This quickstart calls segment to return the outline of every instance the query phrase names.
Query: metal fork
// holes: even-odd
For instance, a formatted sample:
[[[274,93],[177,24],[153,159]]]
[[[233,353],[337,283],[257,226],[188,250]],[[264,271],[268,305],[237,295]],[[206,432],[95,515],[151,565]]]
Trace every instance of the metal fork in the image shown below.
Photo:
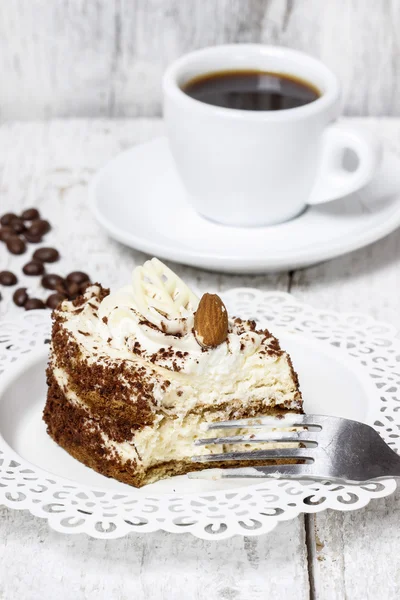
[[[234,468],[223,468],[214,478],[255,478],[276,477],[357,483],[395,477],[400,477],[400,456],[387,445],[376,431],[368,425],[351,420],[329,416],[311,415],[291,415],[280,418],[268,417],[227,421],[208,424],[205,430],[224,430],[245,428],[257,432],[253,434],[227,436],[199,439],[194,442],[198,446],[209,446],[217,444],[259,444],[263,442],[276,443],[292,446],[277,448],[269,448],[253,451],[233,451],[214,454],[206,454],[192,457],[193,462],[202,463],[224,462],[228,467],[230,461],[266,461],[266,465]],[[191,478],[210,478],[206,471],[190,474]],[[284,464],[285,461],[299,460],[303,464]],[[272,460],[280,460],[282,464],[267,464]],[[295,431],[282,431],[283,427],[293,429]]]

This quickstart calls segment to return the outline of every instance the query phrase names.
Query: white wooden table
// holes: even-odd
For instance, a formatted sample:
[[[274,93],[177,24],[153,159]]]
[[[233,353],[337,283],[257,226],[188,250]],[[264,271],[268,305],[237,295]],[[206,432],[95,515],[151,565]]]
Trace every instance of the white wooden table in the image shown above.
[[[83,535],[67,536],[51,531],[45,522],[26,513],[0,508],[0,600],[41,599],[152,600],[167,599],[246,600],[271,599],[396,599],[400,597],[400,493],[387,499],[375,501],[363,510],[346,513],[328,512],[283,523],[269,535],[212,542],[195,539],[188,534],[174,535],[160,532],[146,535],[135,535],[116,541],[93,540]],[[121,150],[163,133],[163,126],[160,120],[69,120],[44,123],[4,124],[0,129],[0,212],[37,205],[56,227],[48,240],[56,244],[65,257],[56,269],[81,268],[111,287],[126,283],[133,267],[145,259],[143,254],[125,248],[109,239],[92,219],[87,210],[87,183],[95,171]],[[268,289],[289,290],[298,298],[315,306],[347,311],[362,311],[400,327],[399,293],[400,273],[400,235],[398,231],[372,246],[349,255],[305,270],[253,277],[215,274],[175,265],[177,272],[200,291],[219,290],[245,285]],[[374,119],[364,123],[380,133],[389,147],[400,152],[400,120]],[[17,269],[27,257],[11,257],[0,246],[0,267]],[[0,305],[0,316],[8,316],[19,310],[3,301]],[[82,238],[90,241],[90,254],[82,256]]]

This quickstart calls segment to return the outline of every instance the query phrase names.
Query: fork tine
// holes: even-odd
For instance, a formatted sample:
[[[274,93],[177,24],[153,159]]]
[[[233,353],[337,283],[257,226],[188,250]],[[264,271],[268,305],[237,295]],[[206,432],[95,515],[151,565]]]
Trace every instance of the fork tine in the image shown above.
[[[270,449],[242,452],[235,452],[194,456],[191,458],[192,462],[200,462],[204,463],[222,461],[253,460],[299,459],[308,459],[312,461],[314,460],[312,456],[312,448],[291,448],[283,449]]]
[[[283,432],[269,432],[261,434],[241,435],[221,437],[196,439],[194,443],[197,446],[221,444],[250,443],[266,442],[283,443],[294,443],[305,442],[317,444],[316,434],[317,432],[308,432],[306,429],[301,431]]]
[[[292,415],[285,419],[266,418],[224,422],[210,424],[209,429],[251,427],[266,428],[258,434],[258,440],[248,434],[218,437],[201,440],[197,443],[207,450],[207,444],[233,444],[245,441],[275,441],[281,447],[251,451],[244,451],[239,447],[236,452],[212,454],[206,453],[200,456],[194,456],[191,460],[215,471],[212,467],[223,465],[229,469],[224,468],[218,477],[275,477],[355,483],[379,480],[396,477],[400,478],[400,456],[388,446],[373,427],[359,422],[338,417],[309,415]],[[302,448],[302,441],[312,441],[315,436],[315,447]],[[238,468],[232,461],[242,462],[247,466]],[[310,430],[313,426],[318,428],[317,434]],[[287,442],[292,440],[296,442],[289,447]],[[256,460],[260,465],[250,464]],[[299,431],[289,431],[297,427]],[[279,462],[271,465],[271,460]]]
[[[305,478],[317,478],[313,472],[313,465],[309,464],[290,464],[286,465],[274,465],[264,466],[215,469],[216,468],[210,468],[188,474],[189,479],[202,479],[211,480],[239,478],[264,478],[268,477],[276,479],[283,478],[294,478],[298,479]],[[320,478],[326,480],[326,477]]]
[[[321,417],[312,415],[290,414],[282,417],[265,417],[245,419],[230,420],[210,423],[206,425],[206,430],[233,428],[271,428],[282,429],[280,428],[311,426],[322,428],[320,421],[321,421]]]

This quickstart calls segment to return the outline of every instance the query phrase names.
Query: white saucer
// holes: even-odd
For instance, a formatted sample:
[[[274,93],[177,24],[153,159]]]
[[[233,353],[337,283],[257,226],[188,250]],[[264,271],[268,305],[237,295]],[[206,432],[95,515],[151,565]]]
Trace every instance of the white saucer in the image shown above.
[[[341,200],[309,208],[301,215],[292,221],[270,227],[250,228],[229,227],[210,222],[196,213],[186,201],[185,192],[176,171],[166,138],[159,138],[148,143],[134,147],[118,156],[97,173],[90,186],[90,205],[97,220],[113,238],[131,247],[162,258],[211,270],[241,273],[257,273],[298,268],[339,256],[367,245],[385,236],[400,225],[400,160],[394,153],[386,151],[379,173],[366,188]]]

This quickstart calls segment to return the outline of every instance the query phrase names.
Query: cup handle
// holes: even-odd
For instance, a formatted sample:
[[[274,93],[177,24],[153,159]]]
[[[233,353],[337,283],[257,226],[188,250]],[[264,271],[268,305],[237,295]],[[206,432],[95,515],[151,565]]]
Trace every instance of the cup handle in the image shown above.
[[[324,133],[323,153],[318,177],[307,204],[313,205],[335,200],[354,192],[368,183],[374,175],[381,161],[382,153],[382,145],[379,139],[369,131],[358,127],[335,123],[328,126]],[[346,170],[343,164],[344,153],[346,149],[353,150],[359,162],[353,171]]]

